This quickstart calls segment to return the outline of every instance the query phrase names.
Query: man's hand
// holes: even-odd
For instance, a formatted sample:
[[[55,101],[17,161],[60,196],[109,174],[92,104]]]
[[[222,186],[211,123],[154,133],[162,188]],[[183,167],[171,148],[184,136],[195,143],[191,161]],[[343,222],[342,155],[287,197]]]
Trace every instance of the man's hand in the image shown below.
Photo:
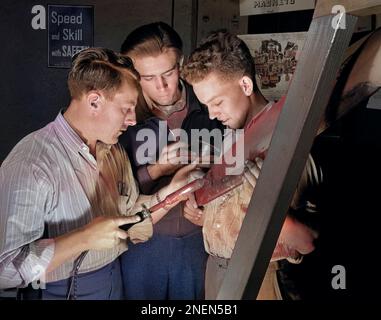
[[[130,239],[134,244],[143,242],[147,241],[152,237],[153,233],[153,227],[152,220],[151,218],[147,218],[140,222],[135,224],[130,228],[128,230],[128,235]]]
[[[295,219],[287,215],[279,237],[276,246],[272,256],[271,261],[274,261],[287,258],[293,260],[298,260],[299,256],[311,253],[315,249],[313,242],[317,237],[317,233],[305,225],[301,223]]]
[[[203,226],[204,219],[203,210],[199,208],[195,199],[194,194],[191,194],[185,204],[184,209],[184,217],[194,224],[196,225]]]
[[[196,168],[196,164],[189,164],[179,169],[173,177],[170,183],[167,187],[167,194],[173,193],[185,185],[189,183],[190,179],[189,178],[191,174],[191,172],[195,170]]]
[[[165,146],[162,150],[158,160],[156,164],[149,165],[147,168],[152,179],[156,179],[162,176],[170,175],[177,171],[178,169],[191,162],[193,155],[188,149],[188,145],[185,143],[180,141]]]
[[[159,197],[162,202],[167,196],[177,191],[184,186],[189,183],[189,177],[192,171],[196,169],[196,164],[190,164],[178,170],[171,180],[170,184],[158,191]],[[175,202],[166,205],[165,210],[169,210],[182,201],[187,200],[190,194],[186,194],[178,197]]]
[[[87,249],[100,250],[112,248],[120,244],[121,239],[127,239],[128,233],[118,227],[126,224],[135,223],[140,221],[140,217],[136,216],[131,216],[129,217],[98,217],[82,228],[82,237],[84,242]]]
[[[245,163],[244,173],[244,177],[250,184],[254,189],[256,184],[259,174],[263,164],[263,160],[260,157],[256,158],[254,162],[249,160]]]

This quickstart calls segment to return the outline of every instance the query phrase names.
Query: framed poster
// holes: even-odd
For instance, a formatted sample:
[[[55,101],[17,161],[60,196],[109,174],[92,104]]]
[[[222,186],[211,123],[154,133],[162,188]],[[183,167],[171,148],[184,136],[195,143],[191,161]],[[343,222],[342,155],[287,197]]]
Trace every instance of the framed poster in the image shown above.
[[[94,10],[93,6],[52,5],[48,5],[48,67],[70,68],[72,56],[85,48],[92,47],[94,42]]]
[[[299,56],[304,44],[307,32],[298,32],[296,33],[262,34],[254,35],[238,35],[248,46],[255,62],[257,83],[259,88],[266,98],[270,100],[277,100],[287,92],[290,81],[294,73]]]
[[[314,9],[315,5],[315,0],[240,0],[240,16],[249,15],[253,15],[273,13],[303,10]]]

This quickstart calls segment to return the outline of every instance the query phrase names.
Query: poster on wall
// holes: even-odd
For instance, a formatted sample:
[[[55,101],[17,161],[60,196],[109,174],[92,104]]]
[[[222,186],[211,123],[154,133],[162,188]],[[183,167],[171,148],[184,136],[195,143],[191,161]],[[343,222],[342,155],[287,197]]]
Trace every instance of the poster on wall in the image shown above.
[[[314,9],[315,5],[315,0],[240,0],[240,16],[249,15],[253,15],[273,13],[303,10]]]
[[[93,6],[52,5],[48,5],[48,67],[70,68],[72,56],[84,49],[93,46],[94,40],[94,10]]]
[[[253,35],[238,35],[248,46],[255,62],[256,72],[256,80],[259,88],[267,99],[272,100],[277,100],[287,92],[290,81],[295,71],[296,65],[303,47],[307,32],[298,32],[294,33],[261,34]]]

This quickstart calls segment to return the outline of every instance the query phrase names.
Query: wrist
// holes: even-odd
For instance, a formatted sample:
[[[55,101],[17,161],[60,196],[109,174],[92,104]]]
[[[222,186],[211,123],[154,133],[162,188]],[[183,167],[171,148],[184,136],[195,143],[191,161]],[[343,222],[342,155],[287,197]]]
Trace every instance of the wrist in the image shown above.
[[[73,244],[74,244],[78,247],[78,251],[80,252],[92,249],[90,237],[91,235],[89,234],[87,229],[86,226],[84,226],[73,232]]]
[[[148,175],[149,174],[152,180],[155,180],[163,175],[163,174],[162,170],[161,165],[157,164],[151,164],[147,166]]]
[[[159,193],[160,191],[159,189],[155,194],[157,204],[158,202],[159,204],[162,200]]]
[[[165,186],[157,191],[156,196],[156,200],[160,200],[161,201],[165,200],[166,197],[171,193],[170,189],[170,185],[166,185],[168,186]]]

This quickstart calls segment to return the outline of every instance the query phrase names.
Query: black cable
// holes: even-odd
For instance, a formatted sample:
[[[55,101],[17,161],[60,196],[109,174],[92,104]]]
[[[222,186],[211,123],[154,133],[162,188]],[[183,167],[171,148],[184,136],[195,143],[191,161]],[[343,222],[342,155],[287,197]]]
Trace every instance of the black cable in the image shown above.
[[[76,294],[78,273],[81,265],[88,252],[88,250],[83,252],[82,252],[78,258],[74,261],[74,267],[73,265],[72,275],[69,281],[71,281],[70,282],[67,295],[67,300],[76,300],[77,298]]]

